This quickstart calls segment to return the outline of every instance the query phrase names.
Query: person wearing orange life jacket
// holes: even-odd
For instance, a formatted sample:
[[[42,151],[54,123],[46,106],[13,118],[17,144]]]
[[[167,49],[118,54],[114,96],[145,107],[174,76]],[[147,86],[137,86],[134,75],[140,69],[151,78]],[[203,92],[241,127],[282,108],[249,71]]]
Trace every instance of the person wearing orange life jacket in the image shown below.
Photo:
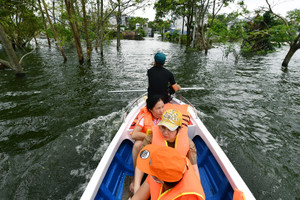
[[[146,136],[147,131],[151,131],[153,125],[155,125],[159,123],[161,119],[162,115],[164,111],[164,104],[161,96],[157,95],[153,95],[153,96],[147,99],[146,102],[146,107],[142,108],[139,114],[138,119],[132,133],[131,134],[132,139],[135,140],[132,150],[133,165],[135,170],[136,164],[136,158],[143,140]],[[133,191],[133,180],[130,186],[130,191],[134,192]]]
[[[146,107],[142,108],[139,118],[135,126],[131,135],[132,139],[136,140],[135,141],[133,149],[133,158],[134,168],[137,155],[138,151],[139,152],[140,148],[139,148],[142,143],[143,140],[146,136],[147,131],[152,129],[152,125],[157,125],[161,120],[164,110],[164,104],[161,96],[157,95],[155,95],[146,100]]]
[[[183,105],[173,104],[167,103],[169,104],[163,104],[162,100],[162,96],[158,95],[154,95],[146,100],[146,107],[142,108],[139,114],[133,131],[131,134],[132,139],[136,140],[133,147],[132,154],[133,159],[133,163],[134,169],[136,166],[136,158],[143,140],[146,136],[145,134],[148,130],[148,134],[152,132],[152,125],[156,125],[160,122],[163,112],[168,109],[174,109],[179,110],[182,114],[184,123],[187,127],[189,120],[188,105],[184,104]],[[162,109],[164,108],[165,110]]]
[[[148,176],[146,180],[132,198],[128,199],[135,200],[147,200],[151,195],[151,200],[205,200],[205,196],[200,180],[196,176],[195,171],[190,167],[191,165],[189,159],[182,155],[176,150],[170,147],[151,144],[146,146],[141,150],[137,159],[137,167],[142,171],[148,174]]]
[[[194,144],[192,140],[188,138],[187,126],[182,125],[182,115],[179,111],[172,109],[168,109],[170,110],[165,111],[162,118],[161,122],[157,125],[153,126],[152,133],[151,135],[146,136],[141,146],[141,148],[149,144],[156,144],[162,146],[167,146],[175,148],[179,152],[184,156],[188,157],[191,162],[193,168],[199,180],[200,180],[200,177],[198,169],[197,160],[197,152]],[[136,167],[134,177],[134,193],[136,193],[140,186],[143,175],[143,172]]]
[[[146,107],[142,108],[139,114],[138,113],[138,118],[135,122],[136,125],[132,133],[132,139],[136,140],[133,147],[132,151],[133,165],[135,170],[136,166],[136,161],[137,155],[139,151],[141,148],[140,147],[144,138],[146,137],[145,133],[150,134],[148,133],[152,133],[152,127],[160,122],[161,118],[155,119],[154,115],[155,116],[159,116],[161,117],[163,113],[161,109],[163,105],[162,98],[160,95],[152,95],[154,96],[148,98],[146,102]],[[188,105],[184,104],[183,105],[175,104],[167,103],[169,104],[164,104],[164,109],[174,109],[178,110],[182,113],[183,117],[182,121],[187,127],[189,120]],[[134,192],[134,178],[131,183],[129,188],[131,192]]]

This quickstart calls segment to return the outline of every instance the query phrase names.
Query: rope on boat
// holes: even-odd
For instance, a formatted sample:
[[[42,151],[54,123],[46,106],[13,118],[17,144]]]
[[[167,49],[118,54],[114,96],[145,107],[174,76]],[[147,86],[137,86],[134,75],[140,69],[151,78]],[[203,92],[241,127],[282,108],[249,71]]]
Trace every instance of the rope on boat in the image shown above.
[[[144,93],[131,102],[127,107],[126,112],[125,110],[124,120],[123,118],[124,122],[127,116],[128,111],[132,109],[131,108],[135,105],[134,104],[138,105],[138,103],[142,97],[143,99],[145,95],[146,96],[147,96],[147,93],[148,92]]]

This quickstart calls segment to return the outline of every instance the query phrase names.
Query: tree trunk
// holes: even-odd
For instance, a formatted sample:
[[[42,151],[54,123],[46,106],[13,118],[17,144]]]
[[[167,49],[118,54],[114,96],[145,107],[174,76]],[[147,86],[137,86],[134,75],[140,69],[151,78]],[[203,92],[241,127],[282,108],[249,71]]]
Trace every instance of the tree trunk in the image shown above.
[[[282,66],[284,67],[288,67],[288,65],[295,52],[299,49],[300,45],[298,44],[297,46],[299,47],[293,46],[295,47],[290,47],[290,48],[286,56],[285,57],[283,63],[282,61]]]
[[[121,33],[120,29],[121,17],[122,16],[121,13],[121,7],[120,3],[121,4],[120,0],[118,0],[118,11],[116,16],[117,24],[117,50],[121,49],[120,48],[120,33],[121,35],[120,31]]]
[[[49,37],[47,33],[47,29],[48,29],[46,20],[44,14],[41,4],[40,0],[38,0],[39,7],[41,12],[42,17],[45,29],[45,32],[48,43],[49,48],[51,48],[51,43]]]
[[[86,13],[86,9],[85,4],[86,4],[85,0],[81,0],[82,6],[83,16],[84,22],[84,26],[86,38],[87,54],[87,60],[90,64],[91,60],[91,58],[92,46],[90,42],[89,38],[88,23]]]
[[[101,15],[100,30],[100,53],[102,57],[103,55],[103,51],[104,35],[103,25],[104,23],[104,15],[103,17],[104,7],[103,0],[101,0]]]
[[[290,46],[290,48],[285,58],[284,59],[283,63],[282,61],[282,66],[284,67],[288,67],[288,65],[291,59],[294,54],[300,47],[300,40],[299,42],[300,36],[300,32],[294,41]]]
[[[10,61],[10,65],[7,67],[10,67],[15,71],[17,76],[24,76],[25,74],[20,64],[17,56],[12,46],[10,41],[8,39],[4,31],[4,29],[0,23],[0,40],[7,54]],[[4,61],[3,64],[5,64]]]
[[[191,26],[191,19],[189,14],[187,17],[187,24],[186,22],[187,28],[187,40],[186,47],[189,47],[191,43],[190,33],[191,31],[190,32]]]
[[[38,43],[36,38],[37,37],[33,36],[34,42],[35,40],[36,47],[38,47]]]
[[[187,16],[187,41],[186,47],[190,47],[192,38],[191,31],[192,26],[193,22],[193,20],[194,6],[192,5],[190,5],[191,10],[190,10],[188,15]]]
[[[67,57],[66,57],[62,47],[58,38],[58,36],[54,27],[51,21],[49,14],[48,15],[47,4],[46,5],[45,0],[42,0],[44,7],[47,17],[49,23],[52,30],[58,46],[61,53],[64,59],[64,63],[65,62],[67,61]]]
[[[84,61],[82,49],[81,44],[79,33],[73,18],[72,9],[73,5],[71,4],[73,3],[72,0],[65,0],[66,9],[68,14],[69,22],[70,25],[72,30],[74,41],[76,48],[78,56],[79,63],[82,64]]]
[[[96,34],[96,39],[95,50],[98,51],[99,42],[100,32],[100,4],[99,0],[97,0],[96,3],[97,10],[96,13],[96,32],[97,36]]]
[[[180,44],[182,45],[183,43],[182,36],[183,38],[184,30],[184,25],[185,19],[184,21],[185,16],[183,14],[182,21],[182,28],[180,40]]]
[[[53,6],[52,9],[53,20],[54,24],[56,23],[55,10],[55,0],[53,0],[52,3]]]

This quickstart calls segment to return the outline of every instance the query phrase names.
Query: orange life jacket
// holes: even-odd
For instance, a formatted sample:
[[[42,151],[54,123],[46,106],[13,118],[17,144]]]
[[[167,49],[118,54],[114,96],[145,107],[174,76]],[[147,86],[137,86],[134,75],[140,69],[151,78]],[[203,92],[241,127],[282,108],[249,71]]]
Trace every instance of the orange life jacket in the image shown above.
[[[183,126],[180,128],[175,140],[175,146],[174,148],[180,152],[182,156],[187,156],[187,154],[189,150],[189,143],[188,132],[188,128],[185,126]],[[152,128],[152,144],[156,144],[162,146],[168,146],[168,144],[166,140],[164,138],[160,129],[158,125],[154,125]]]
[[[246,200],[244,193],[236,188],[234,190],[233,200]]]
[[[152,115],[151,112],[150,113],[146,107],[142,107],[140,111],[137,116],[132,123],[131,126],[132,129],[138,124],[140,119],[142,116],[143,114],[144,120],[144,128],[143,126],[141,132],[146,133],[148,129],[152,129],[153,123],[154,120]],[[132,134],[132,133],[133,132],[129,133]]]
[[[143,114],[144,116],[144,126],[141,131],[141,132],[146,133],[148,129],[152,129],[153,123],[154,120],[152,115],[151,112],[149,112],[146,106],[142,108],[141,109],[139,113],[133,122],[131,126],[133,127],[140,122],[138,120]],[[175,109],[181,112],[183,117],[182,124],[186,126],[187,126],[190,118],[190,116],[188,112],[188,105],[184,104],[183,105],[173,104],[172,104],[169,103],[164,105],[165,109],[165,110],[174,109]]]
[[[162,193],[163,185],[164,184],[160,184],[154,181],[154,179],[149,175],[148,174],[147,181],[150,186],[150,190],[151,200],[174,200],[185,197],[191,197],[189,198],[183,198],[186,199],[205,200],[205,195],[201,184],[189,160],[187,158],[188,164],[188,168],[183,177],[181,181],[174,187]]]
[[[153,116],[151,112],[150,113],[146,107],[142,108],[141,110],[144,114],[144,126],[141,131],[141,132],[146,133],[147,133],[147,131],[148,129],[152,129],[154,118],[153,120]]]
[[[182,119],[182,124],[186,126],[188,126],[189,121],[190,119],[190,115],[188,111],[188,105],[186,104],[178,105],[180,104],[174,104],[168,103],[164,105],[164,109],[166,110],[173,109],[177,110],[181,112],[183,118]]]

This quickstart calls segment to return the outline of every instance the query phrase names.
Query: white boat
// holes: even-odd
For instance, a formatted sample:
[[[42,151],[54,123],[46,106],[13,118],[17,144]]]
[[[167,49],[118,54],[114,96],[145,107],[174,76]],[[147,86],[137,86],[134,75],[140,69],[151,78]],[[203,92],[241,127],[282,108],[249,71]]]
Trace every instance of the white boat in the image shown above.
[[[188,134],[195,144],[197,149],[197,161],[202,184],[205,194],[207,200],[224,200],[233,198],[234,190],[236,188],[244,193],[247,200],[252,200],[256,198],[253,195],[239,174],[216,141],[209,132],[197,115],[196,109],[186,100],[182,101],[174,97],[171,103],[176,104],[190,104],[188,110],[191,116],[190,122],[188,128]],[[124,195],[129,189],[128,185],[125,183],[126,177],[132,177],[134,172],[132,161],[132,153],[133,141],[129,134],[133,128],[132,123],[140,111],[146,104],[143,95],[129,106],[130,112],[125,116],[124,121],[107,149],[96,169],[83,194],[80,200],[89,200],[94,199],[105,200],[110,199],[114,200],[127,199]]]

